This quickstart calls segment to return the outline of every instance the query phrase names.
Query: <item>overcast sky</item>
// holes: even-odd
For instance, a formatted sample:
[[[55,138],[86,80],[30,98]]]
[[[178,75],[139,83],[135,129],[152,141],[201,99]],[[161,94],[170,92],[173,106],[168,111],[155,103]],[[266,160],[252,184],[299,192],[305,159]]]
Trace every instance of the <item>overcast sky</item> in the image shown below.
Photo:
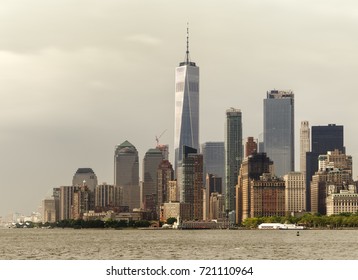
[[[296,154],[296,170],[299,169],[299,129],[301,120],[308,120],[311,125],[344,124],[346,150],[353,158],[355,170],[358,156],[358,140],[356,115],[358,87],[358,3],[354,1],[270,0],[231,1],[189,0],[172,1],[164,0],[63,0],[59,1],[37,0],[0,0],[0,213],[3,217],[12,212],[27,214],[37,210],[43,198],[50,196],[53,187],[71,184],[74,173],[80,167],[92,167],[100,182],[113,183],[113,158],[114,146],[128,140],[138,148],[141,166],[145,152],[156,145],[155,137],[167,130],[160,139],[161,143],[169,145],[173,156],[174,112],[174,69],[185,56],[186,24],[190,24],[190,55],[200,68],[200,142],[224,140],[225,110],[230,107],[240,108],[243,113],[243,135],[257,138],[263,128],[263,100],[270,89],[294,90],[295,96]]]

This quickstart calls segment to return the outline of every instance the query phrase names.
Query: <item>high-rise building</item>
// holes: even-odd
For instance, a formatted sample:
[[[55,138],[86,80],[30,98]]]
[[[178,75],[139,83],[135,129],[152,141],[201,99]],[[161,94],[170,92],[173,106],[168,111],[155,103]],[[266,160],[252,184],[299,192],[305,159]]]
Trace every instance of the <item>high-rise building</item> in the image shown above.
[[[62,220],[73,219],[72,212],[74,193],[76,191],[81,187],[78,186],[61,186],[60,189],[60,215],[59,219]]]
[[[88,190],[94,191],[98,183],[96,174],[94,172],[91,168],[78,168],[76,172],[73,177],[72,184],[74,186],[81,186],[83,185],[83,181],[86,181],[86,186],[90,189]]]
[[[158,169],[157,170],[157,205],[158,217],[159,215],[159,210],[161,205],[167,202],[169,202],[170,193],[170,189],[169,185],[172,181],[174,177],[174,171],[171,164],[168,160],[163,160],[159,165]]]
[[[246,142],[245,145],[245,157],[247,157],[253,154],[258,152],[257,141],[256,143],[253,137],[248,137]]]
[[[310,133],[309,122],[307,121],[303,121],[301,122],[300,135],[300,172],[304,174],[305,177],[306,169],[306,153],[310,151]]]
[[[243,156],[242,149],[242,114],[240,109],[231,108],[226,111],[225,139],[225,165],[226,187],[224,192],[225,194],[225,203],[226,211],[229,212],[235,210],[235,188],[237,184],[239,171]]]
[[[122,187],[121,188],[122,197],[121,202],[124,203],[120,206],[127,207],[131,211],[135,208],[140,208],[140,198],[139,175],[139,167],[138,152],[134,145],[127,141],[126,141],[121,144],[115,147],[114,162],[114,185]]]
[[[240,174],[238,178],[238,184],[236,188],[236,223],[240,223],[247,218],[250,218],[251,212],[251,187],[254,180],[259,181],[262,174],[267,173],[273,174],[273,162],[267,157],[265,153],[256,153],[248,157],[243,160],[240,170]]]
[[[290,171],[294,171],[294,97],[294,93],[291,91],[286,91],[272,90],[267,92],[267,97],[264,101],[264,151],[271,160],[273,160],[275,167],[275,175],[282,176],[289,173]]]
[[[56,222],[56,216],[55,199],[53,198],[47,198],[42,201],[43,215],[43,223],[52,223]]]
[[[270,173],[266,173],[261,176],[259,180],[252,180],[251,186],[250,209],[250,217],[280,216],[285,216],[285,183],[282,178],[272,177]]]
[[[342,125],[330,124],[326,126],[311,126],[311,152],[306,152],[306,200],[307,210],[310,211],[311,201],[311,189],[310,184],[312,177],[318,169],[318,157],[321,155],[325,155],[329,151],[333,151],[337,149],[343,153],[345,153],[344,140],[344,128]]]
[[[151,200],[153,199],[152,194],[156,199],[158,192],[158,169],[160,164],[163,160],[163,155],[161,150],[157,149],[149,149],[146,153],[143,160],[143,185],[141,193],[142,193],[141,201],[142,205],[146,205],[145,201],[149,195]]]
[[[189,55],[189,34],[187,30],[187,44],[185,60],[178,65],[180,66],[176,68],[175,77],[175,123],[174,140],[175,160],[174,165],[176,170],[180,161],[182,160],[183,150],[183,145],[188,146],[199,150],[199,67],[196,66],[195,62],[192,62]]]
[[[306,210],[306,196],[305,177],[302,172],[290,172],[284,176],[285,184],[285,211],[289,214],[293,212],[300,212]]]
[[[98,209],[103,211],[116,208],[119,208],[121,204],[120,202],[121,196],[120,191],[120,187],[118,186],[110,185],[106,183],[102,183],[102,184],[96,186],[95,193],[95,207]]]
[[[210,204],[211,194],[213,193],[220,194],[220,199],[224,199],[224,197],[225,196],[221,196],[222,194],[222,178],[218,177],[213,174],[208,173],[207,172],[205,181],[204,198],[204,208],[203,212],[204,216],[204,220],[208,219],[210,216],[209,212],[210,208]],[[225,208],[222,213],[219,215],[223,216],[225,212]],[[225,205],[225,200],[224,200],[224,204],[222,205]]]
[[[201,152],[203,155],[203,161],[204,167],[203,172],[204,176],[204,180],[207,173],[209,173],[222,178],[222,185],[225,186],[225,143],[223,142],[206,142],[201,145]]]
[[[332,152],[329,152],[325,155],[320,155],[318,158],[319,164],[319,169],[312,177],[312,181],[310,182],[311,198],[311,212],[315,213],[319,213],[325,215],[327,210],[326,205],[326,201],[328,194],[328,186],[333,185],[339,186],[338,193],[342,186],[350,184],[354,184],[352,177],[352,157],[342,153],[337,149]]]
[[[190,206],[190,219],[195,220],[203,220],[203,190],[204,186],[203,181],[203,157],[201,154],[197,154],[197,150],[186,146],[183,146],[183,154],[182,161],[179,168],[178,172],[181,173],[180,179],[182,180],[180,186],[180,202],[184,203],[188,203]]]

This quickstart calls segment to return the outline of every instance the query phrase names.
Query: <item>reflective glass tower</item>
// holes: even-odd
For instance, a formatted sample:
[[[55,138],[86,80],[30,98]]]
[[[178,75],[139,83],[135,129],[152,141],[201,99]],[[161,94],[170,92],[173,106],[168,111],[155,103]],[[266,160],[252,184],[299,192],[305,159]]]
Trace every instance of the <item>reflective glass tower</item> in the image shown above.
[[[199,67],[197,67],[195,63],[190,60],[189,51],[189,33],[187,28],[187,46],[185,60],[180,63],[175,72],[175,129],[174,133],[175,169],[177,169],[179,163],[182,159],[184,145],[199,150]]]
[[[226,211],[230,212],[231,211],[235,210],[235,188],[238,182],[238,177],[240,168],[242,161],[243,156],[242,149],[242,114],[240,109],[231,108],[226,111],[225,139],[225,161],[226,183],[225,195],[226,195],[225,203]]]
[[[292,91],[284,91],[272,90],[267,92],[267,97],[264,101],[264,151],[271,160],[273,160],[275,168],[274,174],[278,176],[283,176],[291,171],[294,171],[294,95]]]

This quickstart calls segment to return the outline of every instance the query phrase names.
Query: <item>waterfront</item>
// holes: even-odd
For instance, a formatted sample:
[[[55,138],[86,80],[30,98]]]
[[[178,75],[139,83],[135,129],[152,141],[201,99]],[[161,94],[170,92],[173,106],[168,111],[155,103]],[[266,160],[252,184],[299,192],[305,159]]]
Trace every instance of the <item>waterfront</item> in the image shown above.
[[[358,230],[306,230],[300,231],[300,236],[296,236],[296,231],[268,230],[96,230],[88,229],[84,230],[64,229],[0,229],[0,259],[6,260],[19,259],[25,260],[29,259],[54,260],[128,260],[155,260],[166,259],[170,260],[189,259],[197,260],[204,259],[220,259],[224,260],[235,259],[303,260],[358,259]]]

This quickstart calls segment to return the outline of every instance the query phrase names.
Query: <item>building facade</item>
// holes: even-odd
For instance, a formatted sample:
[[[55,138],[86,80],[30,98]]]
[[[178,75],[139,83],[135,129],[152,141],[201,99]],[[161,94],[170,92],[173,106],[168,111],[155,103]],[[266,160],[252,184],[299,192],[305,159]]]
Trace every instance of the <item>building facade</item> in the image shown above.
[[[187,33],[187,44],[185,60],[179,64],[175,71],[175,128],[174,132],[175,170],[177,169],[178,163],[182,160],[183,150],[183,145],[188,146],[199,150],[199,68],[196,63],[191,61],[189,53],[189,33]]]
[[[297,212],[301,212],[306,210],[306,194],[305,177],[303,173],[299,172],[291,172],[284,176],[285,186],[285,210],[287,214]]]
[[[306,169],[306,153],[309,152],[310,152],[310,133],[309,122],[307,121],[303,121],[301,122],[300,135],[300,172],[304,174],[305,177]]]
[[[72,184],[74,186],[82,186],[84,181],[88,188],[92,191],[94,191],[98,183],[97,177],[92,168],[78,168],[76,172],[73,177]]]
[[[240,109],[231,108],[226,111],[225,136],[225,168],[226,186],[224,191],[225,195],[225,203],[226,211],[229,212],[235,210],[235,188],[237,184],[239,171],[243,156],[242,147],[242,114]]]
[[[128,207],[129,211],[131,211],[135,208],[140,208],[140,197],[139,174],[139,167],[138,152],[134,145],[129,142],[130,141],[126,141],[121,144],[115,147],[114,162],[114,185],[121,187],[122,198],[121,201],[123,207]]]
[[[158,192],[158,170],[159,166],[163,160],[163,156],[162,152],[158,149],[149,149],[146,153],[143,160],[143,186],[141,191],[142,195],[141,199],[142,207],[146,204],[145,201],[148,195],[151,197],[153,195],[157,196]]]
[[[267,97],[264,101],[264,151],[270,159],[274,162],[275,168],[275,175],[279,176],[283,176],[291,171],[294,171],[294,99],[294,93],[291,91],[284,91],[272,90],[267,92]]]

